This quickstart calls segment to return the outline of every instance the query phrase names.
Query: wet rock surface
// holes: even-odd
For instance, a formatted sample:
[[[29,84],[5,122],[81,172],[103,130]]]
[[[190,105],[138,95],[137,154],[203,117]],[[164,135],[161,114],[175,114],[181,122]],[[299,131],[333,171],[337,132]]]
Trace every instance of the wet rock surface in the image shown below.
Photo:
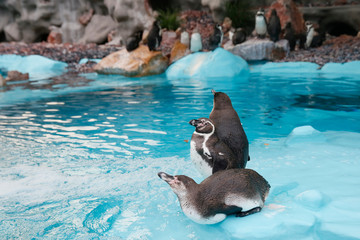
[[[118,51],[121,47],[114,45],[107,45],[85,44],[71,44],[67,43],[63,44],[37,43],[32,43],[28,44],[22,43],[0,43],[0,54],[14,54],[22,56],[33,55],[40,55],[51,59],[68,63],[68,70],[71,72],[93,72],[92,68],[96,63],[90,61],[85,64],[79,64],[79,61],[84,58],[93,59],[99,59],[103,58],[113,52]]]
[[[281,60],[278,60],[278,62],[292,62],[299,61],[312,62],[322,66],[329,62],[342,63],[360,60],[360,36],[354,37],[346,35],[343,35],[338,37],[330,39],[324,42],[323,45],[317,48],[311,48],[307,50],[303,50],[293,51],[286,57]]]

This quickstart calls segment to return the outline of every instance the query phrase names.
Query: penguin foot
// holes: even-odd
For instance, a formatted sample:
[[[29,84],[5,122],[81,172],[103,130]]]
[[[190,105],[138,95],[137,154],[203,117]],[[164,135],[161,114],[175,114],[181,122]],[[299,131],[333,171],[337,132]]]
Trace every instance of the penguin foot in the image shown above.
[[[234,216],[239,217],[243,217],[256,213],[261,211],[261,207],[256,207],[252,209],[244,212],[240,212],[236,213],[236,215]]]

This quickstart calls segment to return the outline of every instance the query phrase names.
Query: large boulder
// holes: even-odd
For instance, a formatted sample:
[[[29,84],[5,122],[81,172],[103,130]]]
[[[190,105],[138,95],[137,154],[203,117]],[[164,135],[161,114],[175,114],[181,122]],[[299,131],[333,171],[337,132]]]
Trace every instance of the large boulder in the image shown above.
[[[266,18],[269,19],[271,14],[271,9],[275,9],[280,19],[281,27],[283,29],[285,29],[286,24],[291,21],[291,25],[297,35],[298,34],[304,33],[305,29],[304,18],[303,20],[303,15],[298,8],[293,0],[278,0],[274,2],[273,2],[268,10],[266,14]]]
[[[160,51],[149,51],[147,46],[142,45],[132,52],[128,52],[125,48],[119,51],[113,53],[102,59],[94,68],[95,71],[102,74],[118,74],[123,75],[129,77],[136,77],[152,75],[159,74],[163,73],[166,69],[168,65],[168,59],[162,55]]]
[[[289,45],[287,40],[283,39],[275,43],[268,39],[262,39],[254,38],[248,40],[243,43],[236,45],[237,46],[226,45],[226,49],[234,54],[239,56],[243,58],[248,61],[267,60],[276,60],[284,58],[288,54],[289,50]]]
[[[233,77],[249,73],[249,68],[247,62],[239,56],[236,56],[222,48],[218,48],[213,51],[209,52],[197,52],[186,56],[177,61],[170,65],[166,72],[167,78],[171,79],[194,78],[210,78]]]

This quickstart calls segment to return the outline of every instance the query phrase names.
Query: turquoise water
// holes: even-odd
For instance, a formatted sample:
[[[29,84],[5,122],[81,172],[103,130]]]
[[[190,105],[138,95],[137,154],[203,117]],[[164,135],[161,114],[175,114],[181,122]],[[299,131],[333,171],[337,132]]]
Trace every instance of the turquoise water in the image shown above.
[[[294,237],[300,239],[360,239],[360,233],[356,225],[360,220],[359,211],[360,191],[358,187],[360,164],[360,150],[358,144],[360,137],[360,79],[355,77],[336,76],[331,78],[318,75],[265,75],[253,70],[249,77],[204,79],[168,80],[164,75],[132,79],[119,76],[84,75],[88,80],[78,86],[72,86],[68,83],[57,83],[51,91],[40,86],[53,83],[33,80],[29,85],[38,87],[35,94],[20,85],[0,94],[0,234],[2,239],[223,239],[289,239]],[[198,182],[202,180],[200,175],[193,167],[189,157],[189,141],[194,128],[187,123],[190,119],[208,116],[212,108],[212,90],[227,92],[241,119],[249,140],[251,160],[247,166],[256,170],[266,178],[272,186],[269,198],[262,212],[245,218],[230,217],[222,223],[211,226],[199,225],[188,219],[182,212],[175,195],[167,185],[157,177],[157,172],[162,171],[172,174],[184,174],[192,177]],[[289,135],[293,129],[310,124],[316,130],[311,136],[303,133]]]

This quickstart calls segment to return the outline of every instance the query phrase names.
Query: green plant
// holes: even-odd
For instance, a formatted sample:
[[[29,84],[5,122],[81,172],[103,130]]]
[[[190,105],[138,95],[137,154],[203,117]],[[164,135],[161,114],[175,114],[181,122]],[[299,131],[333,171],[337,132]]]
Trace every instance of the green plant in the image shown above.
[[[159,21],[161,28],[165,28],[169,30],[176,30],[180,25],[180,23],[178,17],[178,11],[170,9],[165,9],[167,10],[158,10],[159,14],[157,18],[158,22]]]
[[[247,30],[247,31],[251,31],[253,29],[254,25],[254,20],[255,16],[254,15],[250,10],[250,5],[248,0],[230,0],[225,3],[225,16],[229,17],[232,21],[232,26],[235,28],[241,27]]]

